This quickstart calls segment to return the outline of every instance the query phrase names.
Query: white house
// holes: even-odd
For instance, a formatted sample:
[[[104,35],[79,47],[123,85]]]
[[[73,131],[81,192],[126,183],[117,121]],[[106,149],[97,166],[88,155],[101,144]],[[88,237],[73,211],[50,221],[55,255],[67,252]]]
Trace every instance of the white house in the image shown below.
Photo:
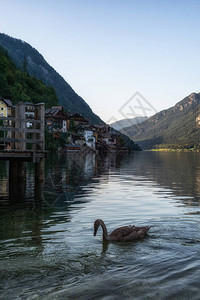
[[[116,135],[108,133],[104,133],[106,134],[103,134],[103,141],[106,142],[107,145],[116,145]]]
[[[94,150],[95,148],[95,138],[92,130],[85,130],[84,133],[84,137],[86,141],[87,146],[92,147]]]

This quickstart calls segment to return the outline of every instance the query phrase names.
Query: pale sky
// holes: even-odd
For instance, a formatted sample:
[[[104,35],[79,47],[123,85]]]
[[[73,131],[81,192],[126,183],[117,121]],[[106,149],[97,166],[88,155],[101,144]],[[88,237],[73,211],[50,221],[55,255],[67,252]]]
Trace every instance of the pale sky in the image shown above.
[[[200,36],[200,0],[194,0],[156,0],[55,0],[0,0],[0,32],[5,33],[15,38],[21,39],[27,42],[41,53],[49,64],[56,70],[106,123],[111,119],[121,119],[132,114],[123,113],[122,109],[127,102],[138,91],[147,101],[147,105],[153,107],[158,111],[171,107],[190,93],[200,91]],[[150,110],[147,114],[153,114]]]

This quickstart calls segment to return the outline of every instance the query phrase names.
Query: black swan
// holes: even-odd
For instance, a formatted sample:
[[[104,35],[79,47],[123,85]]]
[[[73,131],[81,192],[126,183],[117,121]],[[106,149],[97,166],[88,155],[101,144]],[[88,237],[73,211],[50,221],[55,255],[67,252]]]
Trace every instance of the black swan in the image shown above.
[[[134,225],[126,226],[121,227],[114,230],[112,233],[108,234],[107,229],[105,224],[101,219],[97,219],[94,223],[94,236],[96,236],[99,226],[101,226],[103,230],[103,241],[112,241],[110,242],[117,241],[131,241],[143,238],[151,227],[150,226],[142,227],[135,227]]]

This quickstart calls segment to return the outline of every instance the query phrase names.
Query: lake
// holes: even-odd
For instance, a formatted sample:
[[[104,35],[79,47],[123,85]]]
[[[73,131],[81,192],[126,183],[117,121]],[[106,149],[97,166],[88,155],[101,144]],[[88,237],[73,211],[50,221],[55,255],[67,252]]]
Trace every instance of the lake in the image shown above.
[[[30,162],[27,167],[26,192],[20,199],[9,197],[7,180],[8,166],[6,162],[0,162],[0,273],[0,299],[103,299],[107,300],[120,299],[200,299],[200,153],[168,152],[138,152],[122,157],[113,154],[103,158],[90,154],[85,157],[78,155],[50,155],[46,161],[44,190],[40,197],[35,198],[33,189],[34,169]],[[109,231],[124,225],[152,226],[147,237],[139,241],[123,243],[111,243],[107,244],[102,242],[102,231],[100,227],[96,237],[93,236],[93,223],[98,218],[103,219]]]

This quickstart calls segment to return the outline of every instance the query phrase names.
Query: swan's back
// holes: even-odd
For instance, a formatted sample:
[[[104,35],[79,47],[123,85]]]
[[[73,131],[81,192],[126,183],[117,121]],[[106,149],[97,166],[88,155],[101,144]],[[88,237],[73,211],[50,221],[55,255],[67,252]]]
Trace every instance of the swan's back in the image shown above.
[[[135,229],[137,227],[130,225],[128,226],[126,226],[120,227],[116,229],[109,234],[110,237],[122,237],[122,238],[127,236],[132,233]]]
[[[140,239],[144,237],[147,233],[150,228],[151,227],[136,227],[131,225],[129,226],[124,226],[116,229],[110,234],[109,235],[109,240],[112,241],[130,241]]]

